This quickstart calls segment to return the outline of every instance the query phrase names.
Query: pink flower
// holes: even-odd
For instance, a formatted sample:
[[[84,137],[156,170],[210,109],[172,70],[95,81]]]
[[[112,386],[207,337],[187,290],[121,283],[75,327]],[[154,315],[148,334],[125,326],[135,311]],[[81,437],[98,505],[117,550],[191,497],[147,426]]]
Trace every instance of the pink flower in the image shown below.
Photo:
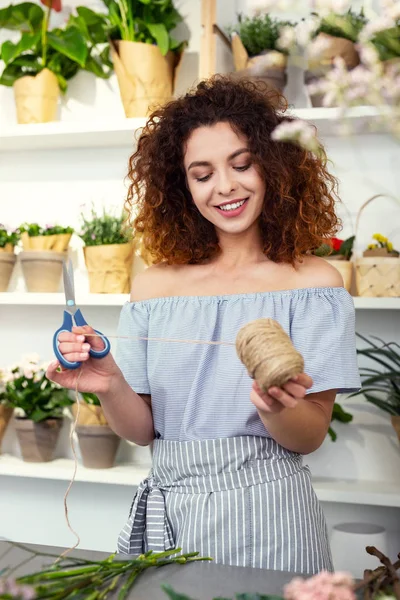
[[[353,589],[353,580],[350,574],[342,572],[332,573],[323,571],[308,579],[304,579],[297,577],[284,587],[284,596],[285,600],[357,600]]]

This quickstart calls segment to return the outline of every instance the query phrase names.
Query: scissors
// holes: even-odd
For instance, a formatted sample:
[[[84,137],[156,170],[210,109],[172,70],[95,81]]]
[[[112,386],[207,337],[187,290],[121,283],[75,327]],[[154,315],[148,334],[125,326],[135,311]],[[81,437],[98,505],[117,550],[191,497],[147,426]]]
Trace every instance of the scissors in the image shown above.
[[[59,344],[58,337],[60,333],[66,331],[71,333],[73,325],[82,326],[88,325],[81,312],[75,302],[74,279],[72,262],[70,259],[68,265],[63,260],[63,272],[64,290],[66,302],[66,308],[64,311],[64,319],[61,327],[55,333],[53,337],[53,350],[58,360],[63,367],[70,369],[76,369],[80,367],[82,363],[77,361],[73,362],[66,360],[60,352],[58,344]],[[100,350],[91,349],[89,353],[92,358],[101,358],[107,355],[110,351],[110,343],[107,337],[97,330],[93,330],[102,338],[104,345],[104,349]]]

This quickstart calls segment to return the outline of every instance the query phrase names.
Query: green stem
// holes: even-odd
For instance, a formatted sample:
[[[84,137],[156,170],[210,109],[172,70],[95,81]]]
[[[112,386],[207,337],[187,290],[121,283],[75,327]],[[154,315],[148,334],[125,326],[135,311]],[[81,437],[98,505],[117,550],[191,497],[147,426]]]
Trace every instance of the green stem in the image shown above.
[[[46,12],[45,11],[45,16],[42,22],[41,38],[42,46],[42,59],[43,67],[46,67],[47,55],[47,32],[51,13],[53,0],[50,0],[49,5]]]

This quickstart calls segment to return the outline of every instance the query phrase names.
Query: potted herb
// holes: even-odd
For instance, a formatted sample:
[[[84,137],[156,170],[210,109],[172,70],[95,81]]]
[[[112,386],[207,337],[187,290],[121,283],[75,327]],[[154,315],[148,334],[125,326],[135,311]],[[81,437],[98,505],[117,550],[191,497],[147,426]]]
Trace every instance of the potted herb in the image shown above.
[[[134,253],[131,232],[125,225],[125,217],[123,213],[117,216],[108,213],[104,207],[102,214],[98,214],[93,208],[88,218],[81,212],[82,226],[79,235],[84,243],[84,256],[89,278],[90,293],[130,293],[130,288],[132,266]]]
[[[105,28],[101,38],[99,24],[105,19],[88,9],[69,21],[63,28],[49,29],[52,8],[57,11],[61,10],[61,0],[41,0],[46,6],[46,10],[31,2],[23,2],[19,4],[12,4],[0,10],[0,28],[20,31],[20,38],[14,43],[7,39],[0,48],[0,56],[5,65],[0,78],[0,84],[13,87],[16,103],[18,123],[33,123],[53,121],[56,117],[59,95],[66,92],[69,80],[81,69],[85,69],[100,77],[108,77],[110,72],[106,56],[97,51],[97,42],[106,42]],[[92,25],[93,15],[96,15],[96,23]]]
[[[73,230],[72,227],[49,224],[44,227],[37,223],[23,223],[19,228],[23,249],[20,253],[19,256],[27,288],[29,292],[57,292],[60,284],[62,272],[62,264],[66,255]]]
[[[174,5],[173,0],[164,0],[160,2],[145,0],[102,0],[108,9],[109,31],[111,42],[111,53],[126,117],[142,117],[147,116],[153,105],[160,105],[170,100],[173,93],[175,73],[181,58],[185,43],[178,42],[172,35],[172,31],[182,21],[182,17]]]
[[[110,468],[114,466],[116,456],[120,442],[120,438],[109,427],[98,398],[94,393],[82,393],[80,404],[74,403],[72,406],[72,412],[75,419],[78,417],[76,429],[83,465],[88,468]]]
[[[356,278],[358,293],[361,296],[386,297],[396,297],[400,296],[400,256],[398,251],[393,248],[393,244],[384,236],[379,233],[375,233],[372,237],[374,241],[363,251],[363,256],[357,259],[356,264]]]
[[[15,409],[15,426],[23,460],[29,462],[47,462],[52,460],[54,451],[63,421],[63,409],[73,403],[67,391],[48,379],[45,375],[47,364],[39,364],[38,354],[22,356],[22,362],[3,371],[4,391],[3,393],[8,405]]]
[[[351,261],[355,236],[352,236],[344,240],[337,238],[332,238],[328,240],[314,251],[313,254],[321,257],[328,261],[339,271],[342,276],[345,288],[350,292],[352,280],[353,265]]]
[[[237,26],[230,28],[231,42],[235,68],[239,75],[255,77],[266,81],[268,85],[282,92],[287,82],[287,50],[280,47],[279,40],[283,28],[293,26],[289,21],[282,21],[272,17],[268,13],[251,18],[239,15]]]
[[[321,106],[326,104],[325,92],[320,89],[318,83],[324,84],[324,77],[333,67],[336,59],[341,59],[349,71],[359,64],[360,60],[356,45],[360,33],[367,21],[362,10],[357,14],[350,9],[345,14],[330,13],[319,20],[318,25],[313,34],[309,49],[309,62],[305,74],[305,82],[308,87],[312,106]]]
[[[16,262],[15,247],[17,245],[20,238],[20,233],[18,229],[12,231],[4,225],[0,223],[0,292],[3,292],[7,291],[14,267]]]
[[[367,401],[373,404],[391,416],[391,421],[394,428],[400,441],[400,346],[394,342],[387,343],[380,339],[372,336],[369,339],[360,334],[356,335],[368,345],[364,348],[357,350],[358,355],[368,358],[371,363],[375,362],[376,368],[369,367],[360,367],[360,374],[362,381],[362,388],[360,392],[353,393],[350,397],[363,394]]]

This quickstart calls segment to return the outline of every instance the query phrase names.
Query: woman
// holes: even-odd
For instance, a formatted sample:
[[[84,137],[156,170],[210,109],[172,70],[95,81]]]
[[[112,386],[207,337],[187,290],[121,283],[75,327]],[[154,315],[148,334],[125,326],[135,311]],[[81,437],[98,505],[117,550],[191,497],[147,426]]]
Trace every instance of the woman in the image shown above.
[[[155,264],[134,279],[130,301],[122,309],[118,333],[133,339],[120,339],[116,362],[111,355],[96,361],[89,357],[90,344],[99,349],[102,340],[84,336],[94,330],[76,327],[73,333],[60,335],[60,349],[67,359],[85,361],[77,388],[98,394],[110,426],[122,437],[145,446],[154,441],[153,468],[149,478],[140,485],[117,547],[125,555],[177,547],[213,557],[216,562],[306,573],[333,569],[323,514],[311,486],[309,470],[302,465],[302,455],[315,451],[326,437],[336,393],[359,389],[354,327],[354,306],[337,270],[309,252],[339,230],[335,209],[335,179],[326,171],[325,161],[294,145],[272,141],[271,132],[285,118],[276,112],[277,98],[249,82],[216,77],[152,114],[130,161],[128,204],[136,207],[135,229]],[[251,380],[232,347],[195,342],[234,341],[238,331],[247,321],[270,316],[281,324],[305,359],[305,372],[280,389],[272,388],[265,395]],[[75,388],[76,372],[56,372],[58,362],[49,367],[48,376],[67,388]]]

